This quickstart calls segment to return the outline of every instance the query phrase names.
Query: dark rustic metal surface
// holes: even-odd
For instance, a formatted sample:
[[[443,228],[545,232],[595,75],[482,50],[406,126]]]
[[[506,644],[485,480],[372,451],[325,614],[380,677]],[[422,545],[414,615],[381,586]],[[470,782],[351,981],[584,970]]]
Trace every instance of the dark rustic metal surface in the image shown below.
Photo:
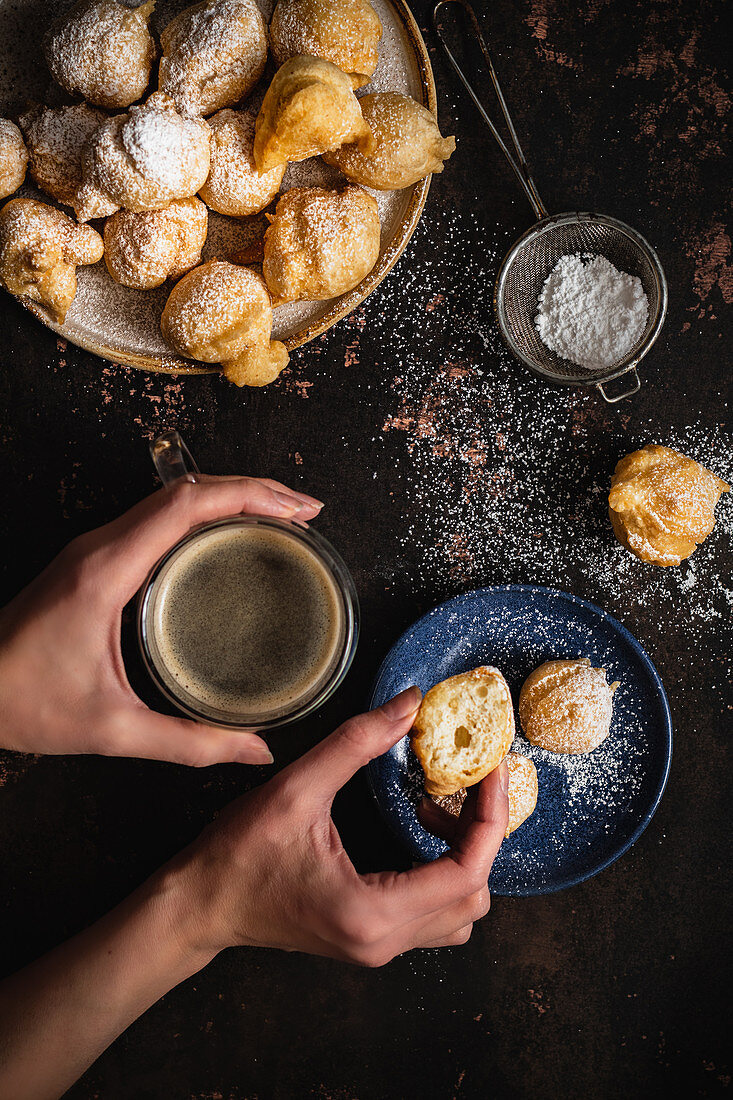
[[[178,380],[117,368],[61,343],[5,296],[0,306],[4,558],[0,594],[9,598],[72,536],[117,514],[154,487],[146,442],[159,428],[179,427],[204,470],[271,475],[313,492],[329,504],[319,525],[351,564],[363,602],[364,638],[346,685],[318,718],[272,738],[278,765],[292,758],[362,704],[384,650],[414,617],[442,598],[478,584],[523,581],[555,584],[601,603],[636,633],[662,672],[673,710],[677,742],[671,780],[659,812],[635,848],[601,876],[560,895],[524,900],[499,899],[466,948],[404,956],[378,972],[271,951],[231,951],[154,1007],[108,1051],[69,1094],[76,1100],[135,1098],[186,1100],[462,1098],[721,1096],[730,1084],[726,1022],[731,977],[724,967],[731,804],[725,789],[730,711],[725,670],[724,523],[683,570],[663,572],[625,560],[606,523],[604,497],[619,455],[649,440],[679,446],[722,473],[728,340],[723,313],[732,296],[724,134],[728,104],[723,7],[710,2],[499,0],[485,9],[500,75],[539,187],[550,209],[596,208],[637,226],[659,251],[670,282],[670,312],[662,337],[642,369],[642,393],[613,409],[592,392],[552,389],[524,374],[500,349],[490,312],[491,285],[504,250],[530,222],[532,213],[452,75],[433,52],[444,132],[458,134],[459,150],[433,186],[422,226],[394,273],[357,313],[295,356],[286,377],[268,390],[239,392],[214,376]],[[195,833],[217,808],[265,773],[232,765],[200,773],[168,765],[90,758],[28,759],[0,755],[0,850],[3,859],[1,969],[12,970],[96,918]],[[362,780],[357,779],[337,803],[339,824],[355,859],[364,867],[404,866],[404,855],[382,826]],[[419,0],[413,8],[425,31],[429,4]]]

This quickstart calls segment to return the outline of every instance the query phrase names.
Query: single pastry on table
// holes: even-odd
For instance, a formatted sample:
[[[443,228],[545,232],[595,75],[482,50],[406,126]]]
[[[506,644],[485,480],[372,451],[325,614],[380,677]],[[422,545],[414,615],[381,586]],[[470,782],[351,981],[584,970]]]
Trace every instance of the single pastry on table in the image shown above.
[[[409,735],[413,750],[425,773],[425,790],[431,797],[452,795],[463,788],[476,784],[497,767],[507,754],[515,735],[514,715],[509,688],[501,672],[492,666],[481,666],[468,672],[454,676],[436,685],[425,694]]]
[[[161,330],[165,339],[181,355],[209,363],[220,363],[225,376],[237,385],[261,386],[273,381],[287,364],[288,354],[284,344],[271,340],[273,315],[270,297],[263,279],[251,269],[215,259],[196,268],[182,278],[173,289],[164,309],[161,321]]]
[[[257,171],[253,156],[254,118],[242,112],[224,109],[207,120],[212,132],[210,174],[199,195],[210,208],[224,215],[238,217],[254,215],[265,209],[279,193],[286,167],[282,164],[262,174]]]
[[[148,23],[155,6],[155,0],[131,7],[113,0],[80,0],[71,9],[59,17],[46,33],[43,45],[48,66],[55,81],[70,94],[80,96],[93,105],[110,109],[126,108],[139,99],[146,91],[157,52],[155,43],[148,29]]]
[[[299,300],[327,300],[347,292],[357,286],[373,268],[379,256],[381,229],[377,204],[374,198],[358,187],[349,184],[339,192],[318,188],[293,188],[282,195],[265,236],[263,271],[266,283],[276,305]]]
[[[554,660],[543,663],[529,675],[520,692],[519,713],[522,730],[530,743],[557,754],[585,754],[597,748],[609,735],[613,710],[613,696],[619,685],[618,681],[608,684],[605,669],[592,667],[589,658],[579,658],[568,660]]]
[[[363,117],[372,132],[375,146],[370,150],[366,150],[353,143],[343,145],[339,148],[323,155],[325,162],[341,170],[351,181],[378,190],[396,190],[410,186],[429,174],[443,172],[444,162],[455,152],[455,137],[442,138],[435,116],[411,97],[393,92],[381,92],[364,96],[359,101]]]
[[[270,24],[270,38],[273,55],[279,66],[297,55],[308,55],[320,58],[335,65],[350,76],[354,89],[368,84],[377,67],[379,43],[382,36],[382,25],[378,15],[369,0],[278,0]]]
[[[15,193],[24,181],[29,158],[27,149],[20,129],[11,121],[0,117],[0,200]]]
[[[371,131],[363,117],[349,77],[338,67],[323,59],[307,56],[297,56],[286,62],[276,73],[266,93],[256,121],[254,148],[254,158],[259,172],[265,172],[282,164],[301,161],[339,147],[346,142],[357,142],[366,152],[374,147]]]
[[[91,136],[108,117],[102,110],[83,104],[53,108],[35,106],[21,116],[20,123],[28,146],[30,174],[38,186],[56,200],[77,210],[79,206],[79,192],[82,182],[82,149]]]
[[[202,250],[207,238],[208,214],[205,204],[195,197],[175,201],[162,210],[142,212],[119,211],[106,220],[104,230],[105,262],[112,279],[122,285],[136,289],[151,289],[162,285],[168,278],[177,279],[199,263]]]
[[[536,808],[538,797],[538,779],[536,767],[531,759],[518,753],[510,752],[505,758],[508,776],[508,821],[505,838],[512,833],[530,817]],[[448,796],[437,796],[432,799],[440,807],[455,816],[459,816],[468,791],[464,788]]]
[[[161,34],[162,55],[159,68],[159,90],[171,96],[181,113],[190,117],[205,116],[236,103],[249,94],[264,73],[267,57],[267,29],[256,0],[208,0],[182,10],[166,27]]]
[[[154,93],[144,104],[131,108],[128,113],[108,118],[93,134],[84,146],[82,154],[83,183],[79,190],[77,213],[81,222],[109,215],[121,208],[135,212],[162,209],[175,200],[194,196],[205,183],[209,173],[211,131],[204,120],[185,118],[178,113],[172,100],[161,93]]]
[[[715,508],[721,495],[731,487],[694,460],[670,448],[656,445],[648,445],[621,459],[616,466],[609,495],[609,514],[615,535],[623,546],[642,561],[662,566],[676,566],[691,555],[713,530],[715,523]]]
[[[0,210],[0,284],[13,295],[39,304],[54,323],[63,323],[76,294],[76,266],[94,264],[103,257],[103,241],[99,234],[89,226],[82,226],[60,211],[41,202],[26,197],[9,200]]]

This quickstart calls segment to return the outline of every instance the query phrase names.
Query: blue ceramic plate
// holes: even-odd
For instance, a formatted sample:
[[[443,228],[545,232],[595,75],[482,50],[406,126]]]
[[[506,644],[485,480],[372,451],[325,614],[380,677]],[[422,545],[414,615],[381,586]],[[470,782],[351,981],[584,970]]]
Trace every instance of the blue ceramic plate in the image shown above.
[[[513,749],[531,757],[538,770],[539,794],[536,812],[502,844],[488,883],[496,895],[525,896],[562,890],[599,873],[630,848],[651,820],[664,790],[671,762],[672,730],[668,703],[659,675],[642,647],[619,622],[595,605],[563,592],[536,586],[502,586],[475,590],[441,604],[416,622],[391,649],[379,671],[371,702],[375,707],[413,683],[424,691],[445,678],[487,663],[503,670],[516,703],[522,684],[531,671],[547,659],[585,657],[607,670],[609,681],[619,680],[610,735],[594,752],[580,756],[557,755],[530,745],[519,732]],[[415,808],[422,794],[423,774],[406,738],[369,766],[370,784],[385,819],[418,860],[432,860],[447,850],[445,843],[422,829]]]

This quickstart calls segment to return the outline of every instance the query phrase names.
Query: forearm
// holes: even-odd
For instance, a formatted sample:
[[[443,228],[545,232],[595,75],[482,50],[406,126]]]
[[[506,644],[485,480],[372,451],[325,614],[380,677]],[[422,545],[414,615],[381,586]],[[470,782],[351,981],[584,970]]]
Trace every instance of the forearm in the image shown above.
[[[55,705],[55,692],[49,685],[49,677],[54,663],[43,635],[34,639],[27,625],[37,620],[37,616],[27,590],[23,590],[10,604],[0,610],[0,748],[27,753],[54,751],[52,745],[47,745],[49,725],[57,731],[65,727],[65,716],[61,708]],[[63,643],[57,639],[57,646]]]
[[[12,643],[11,628],[8,619],[8,608],[0,610],[0,749],[15,751],[33,751],[25,744],[24,725],[21,712],[24,700],[38,698],[38,683],[32,691],[31,679],[34,670],[25,666],[16,657]]]
[[[103,919],[0,985],[0,1095],[20,1100],[50,1100],[61,1096],[121,1032],[165,993],[207,964],[215,953],[197,947],[190,921],[183,873],[174,869],[159,873]]]

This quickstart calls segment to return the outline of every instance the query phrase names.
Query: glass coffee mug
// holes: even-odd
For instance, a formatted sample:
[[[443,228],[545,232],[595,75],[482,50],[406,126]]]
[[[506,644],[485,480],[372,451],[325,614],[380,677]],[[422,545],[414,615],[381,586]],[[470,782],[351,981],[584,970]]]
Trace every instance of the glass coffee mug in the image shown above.
[[[239,514],[199,526],[174,545],[155,565],[140,593],[138,605],[138,632],[140,647],[147,670],[161,692],[188,717],[221,726],[272,728],[299,720],[324,703],[341,684],[352,662],[358,640],[359,610],[355,586],[345,563],[326,539],[297,521]],[[165,486],[182,479],[197,481],[198,469],[178,431],[164,433],[151,444],[151,456]]]

